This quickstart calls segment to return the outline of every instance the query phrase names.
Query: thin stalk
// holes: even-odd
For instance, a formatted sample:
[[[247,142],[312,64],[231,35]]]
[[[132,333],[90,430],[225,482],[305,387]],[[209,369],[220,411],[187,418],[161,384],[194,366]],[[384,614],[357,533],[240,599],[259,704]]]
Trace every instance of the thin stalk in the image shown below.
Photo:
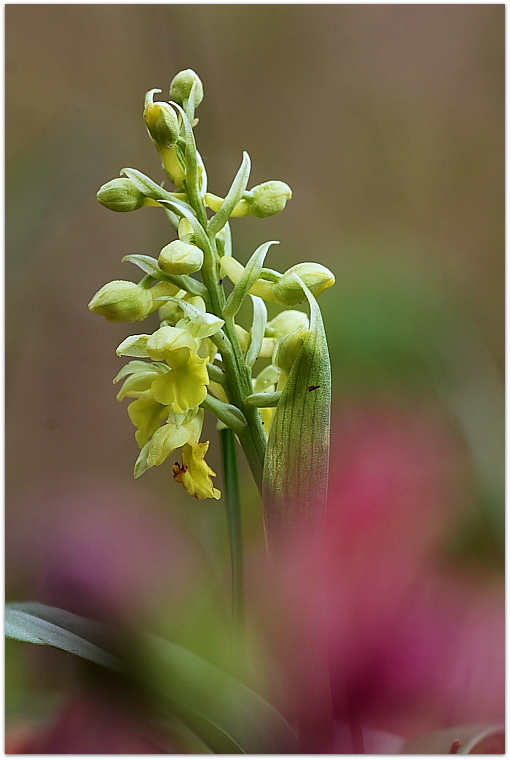
[[[220,433],[225,491],[226,510],[231,558],[232,582],[232,616],[235,624],[242,625],[244,618],[244,591],[243,568],[243,555],[241,513],[238,472],[235,437],[231,429],[225,427]]]
[[[266,435],[258,409],[245,403],[245,398],[252,394],[251,372],[246,366],[233,321],[227,318],[224,329],[231,345],[220,347],[226,373],[226,389],[229,393],[230,401],[242,410],[248,423],[239,438],[258,489],[262,492],[262,479],[266,442]],[[218,258],[215,238],[212,234],[204,239],[204,262],[202,270],[202,280],[208,291],[211,309],[214,314],[222,318],[226,299],[218,274]],[[200,220],[205,212],[197,198],[190,198],[190,204]]]

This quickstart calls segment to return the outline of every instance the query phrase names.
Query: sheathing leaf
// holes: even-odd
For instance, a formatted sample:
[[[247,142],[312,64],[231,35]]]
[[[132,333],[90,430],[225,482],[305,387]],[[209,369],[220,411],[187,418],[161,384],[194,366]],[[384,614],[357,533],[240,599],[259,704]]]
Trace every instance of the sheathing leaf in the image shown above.
[[[324,327],[319,307],[311,292],[303,285],[309,301],[311,313],[310,325],[300,351],[293,365],[275,412],[269,436],[264,465],[263,488],[264,517],[266,540],[270,554],[283,542],[297,535],[297,531],[306,531],[309,536],[322,528],[326,508],[328,481],[330,434],[331,378],[329,355]]]

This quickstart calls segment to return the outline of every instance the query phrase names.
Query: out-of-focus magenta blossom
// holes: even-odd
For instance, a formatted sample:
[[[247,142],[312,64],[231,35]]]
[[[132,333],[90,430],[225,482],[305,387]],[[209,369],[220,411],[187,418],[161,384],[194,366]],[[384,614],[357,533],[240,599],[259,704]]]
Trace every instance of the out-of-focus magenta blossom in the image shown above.
[[[342,451],[341,464],[332,470],[326,549],[330,573],[328,593],[328,635],[331,658],[334,714],[409,737],[427,729],[502,719],[504,712],[504,625],[501,580],[481,577],[474,569],[456,567],[443,555],[448,531],[461,511],[464,496],[461,455],[443,420],[432,410],[369,409],[355,412],[335,431],[332,451]]]
[[[6,753],[11,754],[166,754],[172,753],[159,738],[154,738],[154,730],[150,730],[144,721],[133,709],[121,704],[110,695],[84,692],[72,697],[52,724],[42,729],[26,729],[8,734],[6,744]]]
[[[403,737],[413,737],[430,730],[463,724],[501,721],[504,714],[504,617],[501,579],[453,564],[444,551],[447,537],[465,502],[463,454],[441,415],[433,409],[378,407],[354,409],[333,427],[332,454],[327,524],[323,538],[312,546],[308,540],[289,548],[286,560],[278,569],[279,583],[274,583],[274,568],[269,569],[264,591],[257,591],[260,618],[284,667],[288,714],[297,715],[306,708],[309,657],[307,642],[328,653],[336,739],[315,751],[353,753],[352,732],[387,732]],[[382,746],[372,743],[371,752],[384,752],[388,734],[381,733]]]
[[[31,565],[28,581],[31,586],[30,596],[44,602],[90,618],[107,620],[117,625],[160,616],[162,607],[170,609],[180,607],[199,575],[201,567],[197,547],[172,516],[171,508],[165,514],[158,512],[150,499],[109,479],[72,484],[47,504],[42,531],[35,534],[28,532],[14,538],[12,543],[18,543],[23,556],[29,557]]]
[[[361,736],[368,752],[376,754],[399,752],[399,737],[412,738],[430,731],[462,725],[503,722],[504,710],[504,617],[502,579],[492,570],[457,563],[447,554],[448,537],[458,522],[470,493],[463,480],[467,469],[461,447],[437,409],[374,406],[344,411],[333,429],[330,487],[326,530],[319,540],[305,539],[284,547],[277,564],[269,565],[262,549],[247,551],[247,605],[250,629],[260,644],[265,639],[266,667],[273,677],[265,694],[300,731],[303,752],[350,754],[359,750]],[[170,596],[169,610],[178,607],[196,563],[175,526],[163,529],[102,488],[102,504],[88,505],[56,525],[44,554],[46,600],[92,618],[143,610],[149,597],[161,605],[161,582]],[[330,668],[332,710],[326,708],[323,689]],[[126,750],[102,749],[102,753],[153,753],[134,747]],[[58,740],[62,722],[40,740]],[[83,716],[85,708],[69,706],[70,715]],[[121,742],[120,729],[112,734]],[[129,730],[122,741],[131,742]]]

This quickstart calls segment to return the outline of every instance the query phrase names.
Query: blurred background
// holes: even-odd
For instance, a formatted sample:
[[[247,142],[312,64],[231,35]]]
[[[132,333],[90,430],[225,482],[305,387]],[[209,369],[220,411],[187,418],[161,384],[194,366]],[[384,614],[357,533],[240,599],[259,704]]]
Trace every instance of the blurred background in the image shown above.
[[[204,623],[224,614],[214,584],[229,590],[223,503],[197,502],[173,483],[169,467],[154,468],[135,483],[131,471],[138,452],[132,426],[111,382],[122,364],[114,350],[132,327],[107,323],[87,310],[88,300],[107,280],[139,278],[138,269],[119,260],[128,253],[156,254],[172,237],[165,215],[152,208],[125,215],[108,212],[95,199],[96,190],[124,167],[134,167],[161,182],[159,158],[146,133],[142,117],[144,92],[154,87],[166,91],[175,72],[190,67],[198,71],[206,90],[195,134],[207,168],[211,192],[225,194],[246,149],[253,160],[250,186],[273,178],[288,182],[294,194],[284,213],[266,220],[250,218],[233,221],[234,250],[243,262],[262,241],[281,240],[266,262],[280,271],[299,261],[318,261],[332,269],[338,283],[320,299],[331,351],[334,384],[331,513],[342,539],[332,553],[352,552],[353,582],[363,586],[364,557],[380,557],[379,570],[401,547],[407,559],[426,556],[431,578],[446,576],[466,602],[460,621],[484,606],[492,625],[473,632],[466,622],[469,655],[502,636],[504,278],[504,5],[6,5],[6,599],[35,599],[87,615],[149,621],[190,647],[214,657],[211,630]],[[7,648],[8,724],[15,733],[52,717],[77,677],[70,657],[11,644]],[[245,534],[255,553],[262,541],[260,504],[246,468],[244,478]],[[501,710],[502,660],[489,663],[493,684],[485,718]],[[211,443],[211,464],[220,473],[218,447]],[[391,598],[397,570],[379,595]],[[373,611],[361,609],[360,626],[369,625]],[[341,671],[348,646],[334,660]],[[467,713],[480,701],[476,688]],[[480,683],[489,665],[478,663]]]

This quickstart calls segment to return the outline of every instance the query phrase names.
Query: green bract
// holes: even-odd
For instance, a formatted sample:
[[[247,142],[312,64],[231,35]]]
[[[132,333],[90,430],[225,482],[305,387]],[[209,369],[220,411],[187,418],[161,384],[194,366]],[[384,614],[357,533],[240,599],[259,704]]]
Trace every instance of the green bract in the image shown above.
[[[276,361],[280,362],[287,376],[284,389],[275,411],[271,428],[264,467],[263,494],[266,536],[270,553],[277,556],[281,546],[297,538],[305,536],[311,540],[322,528],[326,505],[328,480],[331,379],[329,355],[323,323],[318,305],[310,290],[300,281],[310,305],[310,328],[282,339]]]

